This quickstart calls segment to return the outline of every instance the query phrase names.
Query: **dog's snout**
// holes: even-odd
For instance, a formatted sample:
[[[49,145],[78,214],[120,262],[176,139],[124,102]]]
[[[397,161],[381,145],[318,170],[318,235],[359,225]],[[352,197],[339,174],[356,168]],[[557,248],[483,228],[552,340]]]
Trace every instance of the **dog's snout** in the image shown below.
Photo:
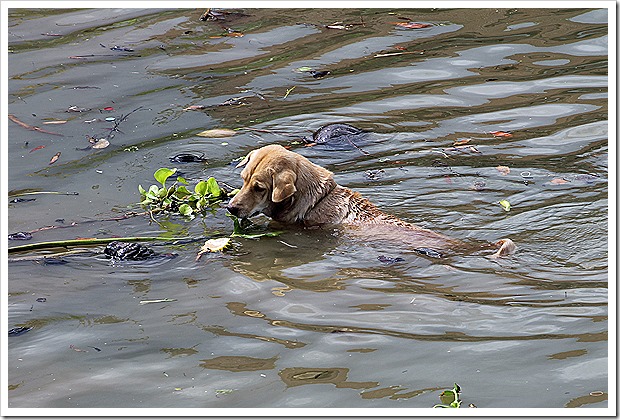
[[[238,207],[234,205],[228,204],[226,208],[228,209],[226,210],[232,214],[232,215],[237,216],[239,215],[239,211],[240,211],[239,207]]]

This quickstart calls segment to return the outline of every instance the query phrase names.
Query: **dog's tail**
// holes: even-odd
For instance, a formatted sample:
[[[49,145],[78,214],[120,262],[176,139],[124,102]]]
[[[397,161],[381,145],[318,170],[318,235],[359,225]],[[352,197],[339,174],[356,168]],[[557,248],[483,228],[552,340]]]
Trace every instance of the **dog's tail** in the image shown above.
[[[494,243],[495,246],[499,246],[499,249],[495,253],[490,256],[493,258],[498,258],[512,254],[516,251],[517,247],[511,239],[505,238]]]

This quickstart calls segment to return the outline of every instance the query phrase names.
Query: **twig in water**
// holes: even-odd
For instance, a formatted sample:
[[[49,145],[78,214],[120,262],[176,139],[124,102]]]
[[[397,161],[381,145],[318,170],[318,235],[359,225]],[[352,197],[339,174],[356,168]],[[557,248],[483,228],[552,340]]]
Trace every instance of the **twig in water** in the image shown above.
[[[139,110],[143,107],[141,105],[137,108],[125,115],[121,115],[121,118],[117,119],[114,126],[105,138],[106,140],[110,140],[113,136],[114,131],[115,132],[120,132],[120,130],[118,130],[118,126],[127,119],[130,115]]]
[[[297,87],[295,86],[294,86],[289,89],[287,89],[286,93],[283,98],[284,99],[286,99],[291,92]]]
[[[65,136],[62,134],[53,132],[45,130],[35,126],[32,126],[23,122],[13,115],[9,113],[8,117],[9,119],[22,127],[32,131],[37,131],[43,133],[59,136]]]

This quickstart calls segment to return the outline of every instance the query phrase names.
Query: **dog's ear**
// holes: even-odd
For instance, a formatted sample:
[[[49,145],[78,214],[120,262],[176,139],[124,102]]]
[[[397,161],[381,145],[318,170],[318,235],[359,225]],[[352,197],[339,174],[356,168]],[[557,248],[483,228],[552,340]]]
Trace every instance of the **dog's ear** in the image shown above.
[[[251,157],[251,156],[254,152],[254,150],[252,150],[244,157],[242,161],[237,164],[235,168],[239,168],[245,166],[249,161]]]
[[[297,190],[295,184],[297,177],[294,171],[288,170],[284,170],[284,171],[273,174],[273,181],[272,202],[278,203],[288,198],[294,194]]]

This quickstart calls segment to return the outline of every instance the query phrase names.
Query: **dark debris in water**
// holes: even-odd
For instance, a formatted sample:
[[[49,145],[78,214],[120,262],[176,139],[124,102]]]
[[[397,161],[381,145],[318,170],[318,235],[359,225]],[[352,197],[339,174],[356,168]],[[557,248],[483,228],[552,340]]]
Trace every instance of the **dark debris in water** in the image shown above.
[[[422,248],[418,248],[414,249],[414,251],[421,255],[427,256],[431,258],[441,258],[444,256],[438,251],[434,250],[430,248],[420,247]]]
[[[33,327],[17,327],[10,329],[8,332],[8,336],[11,337],[18,336],[26,333],[33,329]]]
[[[136,243],[132,243],[113,241],[108,244],[105,249],[104,252],[107,258],[121,260],[145,260],[154,256],[155,252],[151,249],[145,246]]]
[[[32,234],[29,232],[15,232],[17,233],[9,234],[7,239],[12,240],[28,240],[32,239]]]
[[[315,132],[313,133],[311,141],[318,145],[325,145],[338,150],[342,149],[343,150],[354,148],[366,155],[370,154],[360,148],[359,143],[363,143],[366,137],[369,133],[351,125],[342,123],[333,123],[324,126]],[[306,143],[310,141],[305,138]]]
[[[399,257],[392,257],[381,255],[380,256],[376,258],[381,262],[387,264],[392,264],[405,261],[403,258]]]
[[[8,203],[18,203],[34,201],[37,200],[34,198],[30,198],[28,199],[24,198],[20,198],[18,197],[8,201],[10,202]]]

